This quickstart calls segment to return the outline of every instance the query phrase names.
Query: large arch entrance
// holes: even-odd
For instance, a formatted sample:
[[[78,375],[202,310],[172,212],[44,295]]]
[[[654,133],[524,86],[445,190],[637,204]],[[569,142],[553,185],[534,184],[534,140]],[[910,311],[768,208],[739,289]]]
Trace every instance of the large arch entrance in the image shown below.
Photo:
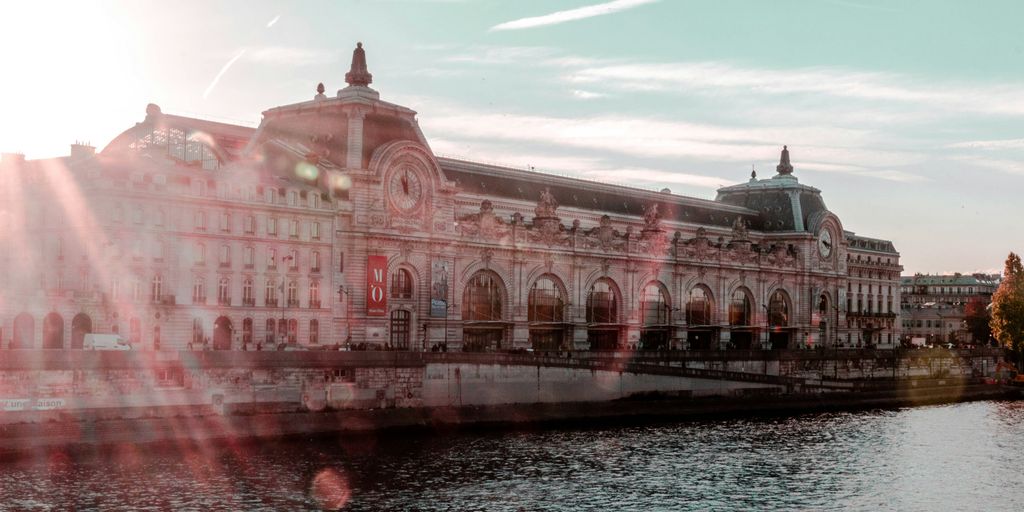
[[[64,328],[63,319],[57,312],[52,312],[44,317],[43,324],[43,333],[42,348],[47,349],[59,349],[63,348],[63,342]]]
[[[645,286],[641,298],[641,309],[643,324],[640,339],[640,350],[668,350],[671,328],[671,311],[670,302],[664,288],[660,283],[653,282]]]
[[[531,288],[528,297],[528,308],[529,338],[532,349],[540,351],[547,351],[562,350],[568,338],[568,330],[564,320],[564,312],[566,301],[561,287],[554,276],[545,275],[538,278]]]
[[[717,331],[713,323],[713,297],[710,290],[701,284],[691,289],[686,306],[687,343],[690,350],[709,350],[714,348]]]
[[[776,290],[770,298],[768,307],[769,323],[771,330],[769,336],[769,342],[772,349],[777,350],[789,348],[791,335],[789,328],[790,320],[790,304],[788,295],[783,290]]]
[[[220,316],[214,321],[213,348],[216,350],[228,350],[231,348],[232,326],[230,319],[224,316]]]
[[[72,319],[71,344],[71,348],[76,349],[82,349],[84,345],[84,336],[92,332],[92,325],[91,318],[87,315],[83,313],[79,313]]]
[[[491,272],[481,271],[473,275],[465,287],[463,298],[463,348],[468,351],[483,351],[501,349],[506,338],[507,324],[503,319],[504,286],[499,277]]]
[[[621,329],[619,322],[618,295],[616,286],[610,279],[602,279],[593,284],[587,295],[586,312],[586,320],[588,325],[587,336],[591,350],[615,350],[619,348]]]
[[[29,313],[21,313],[15,318],[13,328],[14,330],[10,348],[34,348],[34,319]]]
[[[730,341],[733,348],[743,350],[747,350],[761,347],[755,347],[755,330],[753,318],[753,304],[749,290],[741,287],[735,290],[731,297],[729,307]]]

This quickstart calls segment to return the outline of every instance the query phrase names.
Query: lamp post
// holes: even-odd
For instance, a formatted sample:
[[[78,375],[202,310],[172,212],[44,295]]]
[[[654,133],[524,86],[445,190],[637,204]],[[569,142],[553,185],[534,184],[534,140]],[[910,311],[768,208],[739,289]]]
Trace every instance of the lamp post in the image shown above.
[[[351,299],[350,290],[345,287],[345,285],[339,285],[338,290],[339,296],[339,300],[345,300],[346,306],[346,337],[345,342],[347,346],[351,344]],[[345,348],[352,349],[348,346]],[[344,295],[344,299],[342,297]]]
[[[768,305],[764,303],[761,304],[765,312],[765,331],[766,337],[765,344],[768,344],[769,349],[774,348],[770,346],[770,328],[769,324],[770,320]]]
[[[284,276],[280,285],[282,305],[282,310],[281,325],[277,331],[281,332],[281,326],[284,326],[284,336],[282,336],[283,343],[288,344],[288,326],[285,318],[286,306],[286,302],[287,298],[285,294],[285,283],[288,279]],[[291,262],[295,259],[290,255],[282,258],[282,263],[286,264]]]

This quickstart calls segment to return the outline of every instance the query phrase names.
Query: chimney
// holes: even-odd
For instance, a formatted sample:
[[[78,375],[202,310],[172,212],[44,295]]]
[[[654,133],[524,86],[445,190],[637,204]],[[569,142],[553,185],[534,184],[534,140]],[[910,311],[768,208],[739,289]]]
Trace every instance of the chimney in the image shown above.
[[[71,145],[70,158],[74,160],[85,158],[95,155],[95,148],[89,144],[76,141],[75,143]]]

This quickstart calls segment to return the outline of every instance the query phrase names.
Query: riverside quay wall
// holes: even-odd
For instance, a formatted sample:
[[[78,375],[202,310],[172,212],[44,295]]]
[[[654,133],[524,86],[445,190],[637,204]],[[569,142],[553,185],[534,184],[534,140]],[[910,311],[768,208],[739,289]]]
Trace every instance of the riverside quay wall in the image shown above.
[[[4,351],[0,360],[0,424],[99,419],[182,417],[216,414],[257,414],[305,411],[387,409],[604,402],[640,396],[725,397],[874,390],[888,386],[941,379],[956,380],[992,376],[1003,351],[983,349],[974,351],[916,350],[895,354],[891,351],[828,351],[582,352],[545,354],[291,351],[269,352],[113,352],[62,350],[39,351]]]

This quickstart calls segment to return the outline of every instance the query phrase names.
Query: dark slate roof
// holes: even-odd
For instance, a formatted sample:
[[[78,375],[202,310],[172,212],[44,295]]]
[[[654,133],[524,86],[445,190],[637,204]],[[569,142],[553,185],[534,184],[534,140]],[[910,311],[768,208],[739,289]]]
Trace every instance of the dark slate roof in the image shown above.
[[[737,208],[712,201],[621,186],[616,186],[572,178],[516,169],[480,164],[447,158],[438,158],[447,179],[457,182],[460,189],[468,193],[531,202],[537,202],[545,188],[549,188],[561,207],[575,208],[619,215],[643,216],[645,207],[657,201],[663,220],[726,227],[731,227],[737,215],[743,216],[748,222],[751,229],[760,229],[760,221],[754,213],[744,208]]]
[[[846,236],[848,244],[851,249],[866,250],[894,254],[898,254],[891,241],[858,236],[847,231]]]

